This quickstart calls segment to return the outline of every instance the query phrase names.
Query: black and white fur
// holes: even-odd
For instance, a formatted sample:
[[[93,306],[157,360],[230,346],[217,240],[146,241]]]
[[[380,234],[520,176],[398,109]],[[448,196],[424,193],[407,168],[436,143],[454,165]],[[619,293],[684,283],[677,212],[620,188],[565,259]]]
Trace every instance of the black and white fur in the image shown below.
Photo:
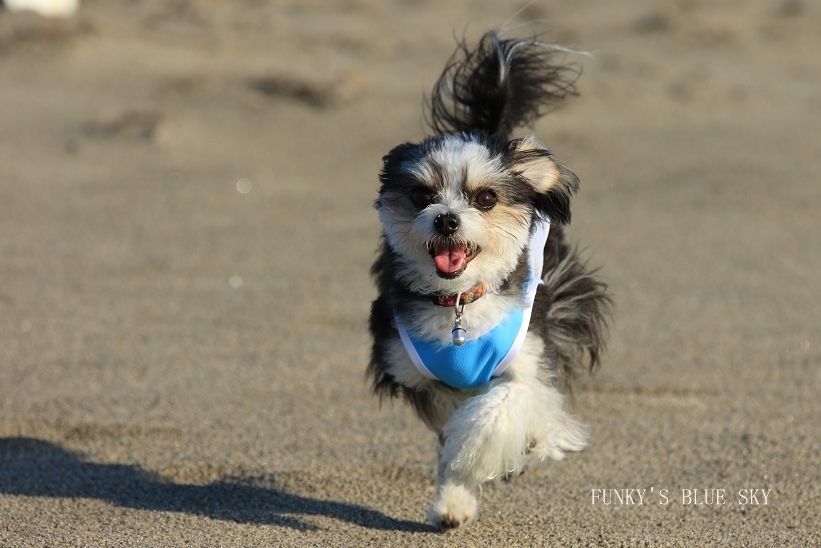
[[[562,63],[567,50],[532,39],[502,39],[495,31],[485,34],[474,50],[461,43],[438,81],[429,104],[429,124],[435,133],[420,143],[403,143],[385,155],[379,197],[374,203],[384,230],[380,254],[372,270],[380,292],[371,309],[372,354],[368,374],[379,397],[403,397],[439,439],[437,492],[428,512],[428,521],[443,529],[455,529],[474,519],[477,511],[476,488],[485,482],[518,474],[527,466],[586,447],[586,434],[582,425],[564,410],[564,396],[575,371],[597,367],[604,344],[610,303],[605,287],[565,241],[561,225],[569,224],[571,197],[579,188],[578,177],[533,136],[511,139],[512,130],[532,123],[564,97],[576,93],[577,66]],[[469,332],[495,326],[512,307],[523,307],[523,281],[527,275],[527,240],[537,218],[548,218],[552,224],[544,251],[543,285],[538,288],[529,329],[520,353],[504,373],[478,389],[458,390],[420,374],[409,359],[396,329],[395,314],[400,314],[418,336],[450,344],[455,310],[432,304],[430,295],[456,295],[484,282],[488,294],[465,307],[463,322]],[[442,272],[431,257],[436,246],[463,245],[469,258]],[[441,218],[457,219],[443,230]]]

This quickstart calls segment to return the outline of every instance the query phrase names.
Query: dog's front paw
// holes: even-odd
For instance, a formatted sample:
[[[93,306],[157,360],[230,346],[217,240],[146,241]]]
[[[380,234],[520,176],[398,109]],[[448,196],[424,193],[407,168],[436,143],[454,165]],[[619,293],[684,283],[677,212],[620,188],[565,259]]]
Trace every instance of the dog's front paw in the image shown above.
[[[478,504],[474,496],[464,486],[450,483],[440,486],[428,512],[427,517],[429,522],[443,530],[454,530],[465,525],[474,519],[478,508]]]

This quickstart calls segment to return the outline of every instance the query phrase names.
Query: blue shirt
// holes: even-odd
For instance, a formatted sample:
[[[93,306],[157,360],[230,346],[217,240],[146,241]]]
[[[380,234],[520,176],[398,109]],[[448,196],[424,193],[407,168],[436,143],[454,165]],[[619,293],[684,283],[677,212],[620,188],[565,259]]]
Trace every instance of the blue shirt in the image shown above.
[[[522,343],[528,327],[524,321],[525,311],[517,308],[509,312],[499,324],[487,333],[476,339],[467,341],[461,346],[434,341],[420,340],[406,333],[407,337],[402,337],[406,349],[417,368],[426,376],[437,379],[454,388],[461,389],[477,388],[489,382],[491,378],[502,373],[517,352],[521,344],[516,344],[521,335]]]

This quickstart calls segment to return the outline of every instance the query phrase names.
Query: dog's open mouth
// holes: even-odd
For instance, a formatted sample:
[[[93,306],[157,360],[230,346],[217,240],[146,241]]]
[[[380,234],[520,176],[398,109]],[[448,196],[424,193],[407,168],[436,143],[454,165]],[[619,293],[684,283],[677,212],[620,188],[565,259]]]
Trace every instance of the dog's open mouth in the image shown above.
[[[470,261],[482,251],[478,245],[460,242],[432,242],[428,244],[429,253],[433,259],[438,275],[443,278],[456,278],[462,274]]]

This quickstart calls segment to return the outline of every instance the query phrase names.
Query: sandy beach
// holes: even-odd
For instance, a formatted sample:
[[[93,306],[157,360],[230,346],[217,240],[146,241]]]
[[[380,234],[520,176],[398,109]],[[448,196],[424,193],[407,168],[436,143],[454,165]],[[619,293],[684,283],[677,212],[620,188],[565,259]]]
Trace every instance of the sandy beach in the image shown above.
[[[160,0],[85,1],[69,20],[0,11],[0,528],[1,547],[248,546],[821,546],[821,67],[821,5],[810,0],[542,1],[530,3],[502,1]],[[381,232],[372,205],[382,156],[398,143],[423,139],[422,100],[462,35],[470,41],[503,24],[510,34],[534,34],[584,51],[579,93],[532,129],[582,180],[568,233],[609,283],[617,310],[602,369],[577,387],[572,410],[590,429],[589,449],[483,490],[479,520],[462,531],[441,535],[423,520],[435,486],[435,439],[402,403],[378,405],[364,377],[369,351],[367,316],[375,291],[368,273]]]

